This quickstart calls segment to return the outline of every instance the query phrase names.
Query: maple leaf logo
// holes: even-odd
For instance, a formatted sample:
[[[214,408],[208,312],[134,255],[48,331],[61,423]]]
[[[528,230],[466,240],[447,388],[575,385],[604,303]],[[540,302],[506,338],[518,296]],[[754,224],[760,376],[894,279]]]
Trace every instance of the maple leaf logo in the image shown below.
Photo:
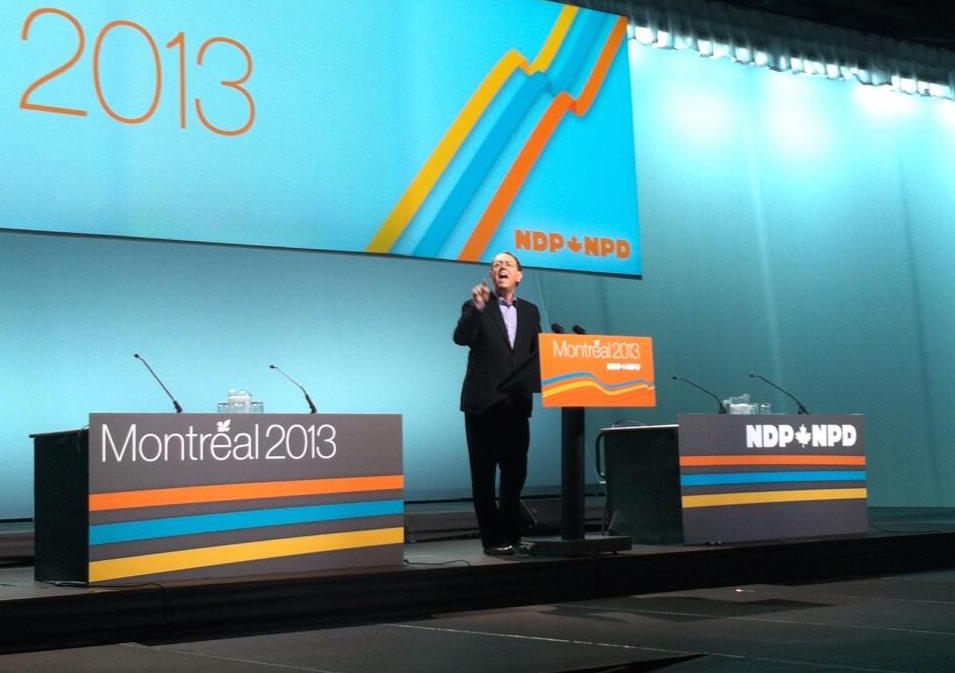
[[[801,424],[798,431],[795,435],[795,438],[800,444],[804,449],[811,440],[811,435],[804,424]]]
[[[222,433],[230,431],[231,422],[231,418],[223,421],[217,421],[216,425],[217,429],[217,433],[218,432]]]

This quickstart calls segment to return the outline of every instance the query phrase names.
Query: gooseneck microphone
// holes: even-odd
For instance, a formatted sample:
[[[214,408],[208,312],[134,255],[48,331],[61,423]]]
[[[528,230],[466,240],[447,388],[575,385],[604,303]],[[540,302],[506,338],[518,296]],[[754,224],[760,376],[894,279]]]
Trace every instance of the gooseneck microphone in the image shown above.
[[[672,376],[672,380],[682,381],[694,387],[712,397],[716,400],[719,406],[718,414],[726,414],[727,410],[725,406],[718,396],[710,391],[687,379],[676,376]]]
[[[800,401],[792,394],[761,375],[750,373],[750,378],[755,378],[760,379],[781,392],[793,400],[797,404],[798,414],[804,414],[808,415],[810,413]]]
[[[554,322],[551,325],[552,332],[559,334],[565,334],[565,329],[560,323]]]
[[[576,324],[574,324],[571,329],[575,333],[579,335],[584,335],[587,333],[580,325]]]
[[[309,407],[310,411],[309,413],[313,414],[317,413],[317,407],[313,402],[305,388],[282,370],[274,364],[269,364],[270,368],[276,370],[301,390]]]
[[[134,353],[134,357],[142,362],[143,364],[158,383],[172,402],[175,409],[176,413],[182,413],[183,409],[177,400],[176,400],[162,381],[156,374],[145,359],[137,353]]]

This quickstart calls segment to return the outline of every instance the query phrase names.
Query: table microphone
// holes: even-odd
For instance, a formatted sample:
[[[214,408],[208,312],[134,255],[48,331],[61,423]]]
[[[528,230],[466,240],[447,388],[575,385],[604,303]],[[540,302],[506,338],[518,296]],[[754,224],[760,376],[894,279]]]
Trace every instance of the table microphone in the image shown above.
[[[143,364],[158,383],[172,402],[174,406],[176,413],[182,413],[183,409],[177,400],[173,396],[168,389],[146,361],[138,353],[134,353],[134,357],[142,362]]]
[[[672,376],[672,379],[687,383],[712,397],[716,400],[719,406],[718,414],[726,414],[727,410],[725,406],[718,396],[710,391],[687,379],[676,376]]]
[[[796,397],[786,390],[777,385],[771,381],[760,375],[749,373],[750,378],[758,378],[786,395],[790,398],[797,404],[798,414],[809,414],[809,411],[804,406]]]
[[[584,335],[587,333],[580,325],[576,324],[574,324],[571,329],[575,333],[579,335]]]
[[[565,333],[564,327],[560,323],[554,322],[551,325],[551,329],[553,333],[561,334]]]
[[[274,364],[270,364],[269,367],[277,371],[295,385],[303,392],[305,399],[309,406],[311,415],[317,413],[317,408],[313,402],[305,388]]]

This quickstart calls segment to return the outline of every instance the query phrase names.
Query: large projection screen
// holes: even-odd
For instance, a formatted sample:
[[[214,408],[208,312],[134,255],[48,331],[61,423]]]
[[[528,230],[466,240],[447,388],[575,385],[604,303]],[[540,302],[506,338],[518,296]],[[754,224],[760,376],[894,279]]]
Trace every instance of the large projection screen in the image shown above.
[[[282,0],[185,1],[65,0],[53,6],[36,1],[7,0],[0,7],[0,122],[5,130],[1,228],[7,229],[339,251],[482,262],[503,248],[516,251],[527,266],[635,276],[641,275],[633,136],[625,18],[541,0]]]

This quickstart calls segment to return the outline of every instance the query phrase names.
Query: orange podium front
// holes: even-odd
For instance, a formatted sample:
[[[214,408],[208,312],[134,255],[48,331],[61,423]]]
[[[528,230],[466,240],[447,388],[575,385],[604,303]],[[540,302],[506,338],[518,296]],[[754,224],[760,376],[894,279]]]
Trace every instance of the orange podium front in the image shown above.
[[[582,334],[548,334],[539,335],[542,405],[547,407],[655,407],[655,392],[651,338]]]
[[[651,407],[656,405],[651,338],[580,334],[550,333],[539,335],[540,387],[543,407],[561,407],[561,540],[541,539],[530,542],[531,553],[565,556],[589,555],[600,552],[613,553],[630,549],[633,541],[629,536],[612,536],[586,537],[585,532],[585,493],[584,462],[585,407]]]

